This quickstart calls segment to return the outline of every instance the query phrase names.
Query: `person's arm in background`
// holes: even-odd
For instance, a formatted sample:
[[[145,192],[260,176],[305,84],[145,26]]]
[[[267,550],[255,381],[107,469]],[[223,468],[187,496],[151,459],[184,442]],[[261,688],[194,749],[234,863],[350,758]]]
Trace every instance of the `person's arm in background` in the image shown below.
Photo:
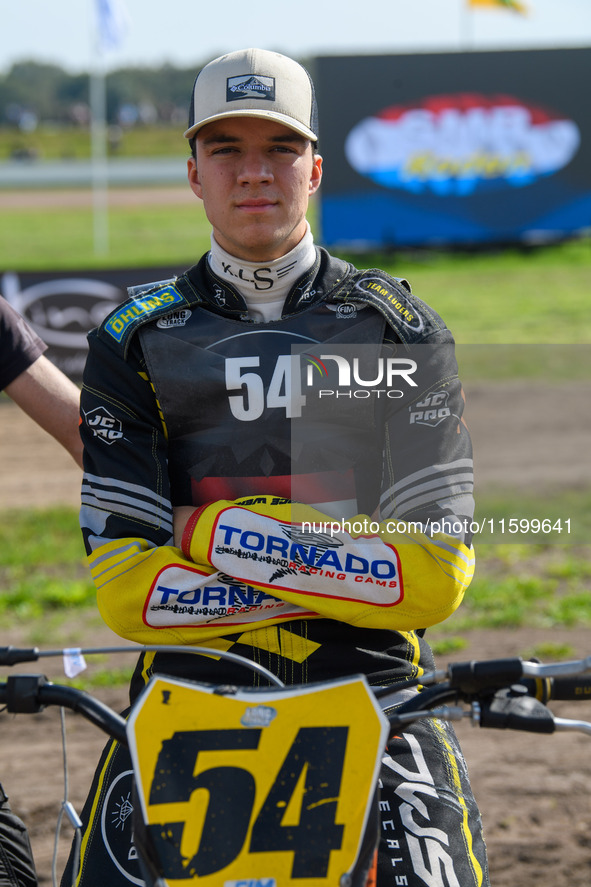
[[[5,391],[8,396],[41,427],[67,449],[78,465],[82,468],[82,444],[79,432],[79,412],[80,392],[76,385],[47,359],[43,354],[47,346],[21,316],[4,298],[0,296],[0,391]],[[32,887],[38,883],[27,828],[11,809],[8,798],[0,784],[0,884],[17,887]]]
[[[57,440],[70,454],[79,466],[82,467],[82,444],[79,432],[80,394],[78,387],[42,354],[24,371],[5,387],[6,394],[42,428]]]

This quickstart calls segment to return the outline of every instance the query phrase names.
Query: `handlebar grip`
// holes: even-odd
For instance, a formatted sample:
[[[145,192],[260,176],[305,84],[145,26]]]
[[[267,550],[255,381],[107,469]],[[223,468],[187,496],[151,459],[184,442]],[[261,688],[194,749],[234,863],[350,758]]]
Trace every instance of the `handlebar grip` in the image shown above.
[[[26,649],[9,646],[7,647],[0,647],[0,666],[11,666],[18,663],[25,662],[33,662],[38,660],[39,656],[39,648],[30,648]]]
[[[494,689],[504,687],[520,681],[523,674],[523,662],[519,657],[479,661],[471,661],[460,663],[453,663],[448,665],[448,673],[450,685],[462,693],[472,694],[487,689]]]
[[[10,676],[5,684],[0,684],[0,703],[5,704],[8,712],[15,713],[38,713],[43,710],[44,706],[40,699],[40,695],[47,682],[45,675],[33,674]]]
[[[0,704],[5,704],[7,711],[14,713],[39,713],[48,705],[65,707],[84,716],[85,718],[110,736],[123,744],[127,745],[126,722],[124,718],[103,703],[86,692],[66,685],[54,684],[43,675],[33,674],[9,676],[6,682],[0,683]]]
[[[591,678],[587,677],[565,677],[550,679],[551,687],[550,694],[550,698],[557,700],[576,700],[587,699],[591,700]]]
[[[539,678],[521,678],[518,683],[526,688],[529,695],[545,703],[552,699],[561,701],[570,700],[580,701],[586,699],[591,701],[591,678],[587,676],[579,677]]]

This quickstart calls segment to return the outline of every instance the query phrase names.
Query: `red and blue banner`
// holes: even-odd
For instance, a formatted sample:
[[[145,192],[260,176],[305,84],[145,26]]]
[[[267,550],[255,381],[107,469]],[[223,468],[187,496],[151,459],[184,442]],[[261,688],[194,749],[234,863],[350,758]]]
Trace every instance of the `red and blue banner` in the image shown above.
[[[321,238],[326,245],[377,246],[490,243],[557,240],[588,228],[591,221],[591,125],[584,88],[591,61],[591,49],[505,52],[478,52],[375,57],[333,57],[316,60],[321,125],[321,151],[325,158],[321,206]]]

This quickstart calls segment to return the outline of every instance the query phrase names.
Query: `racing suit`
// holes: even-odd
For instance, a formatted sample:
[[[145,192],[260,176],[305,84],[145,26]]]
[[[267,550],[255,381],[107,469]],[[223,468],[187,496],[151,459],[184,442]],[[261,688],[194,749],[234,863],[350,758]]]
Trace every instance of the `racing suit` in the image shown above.
[[[206,257],[176,280],[137,290],[92,333],[82,395],[82,435],[86,444],[81,523],[102,617],[122,637],[142,643],[199,645],[239,653],[269,668],[287,683],[304,683],[363,672],[371,684],[404,683],[434,664],[422,630],[445,619],[460,603],[475,568],[468,530],[473,509],[471,444],[462,418],[463,402],[451,335],[437,314],[413,295],[407,284],[377,271],[360,271],[317,248],[315,266],[290,289],[280,321],[253,324],[240,293],[211,272]],[[382,774],[383,829],[379,884],[489,884],[479,818],[455,735],[439,723],[412,728],[393,742]],[[121,797],[130,766],[123,749],[110,743],[101,760],[85,810],[80,885],[142,883],[123,827],[108,835],[106,807]],[[132,701],[153,671],[219,683],[250,683],[235,665],[198,655],[178,656],[160,652],[141,656],[131,685]],[[172,508],[178,505],[196,506],[179,549],[172,539]]]

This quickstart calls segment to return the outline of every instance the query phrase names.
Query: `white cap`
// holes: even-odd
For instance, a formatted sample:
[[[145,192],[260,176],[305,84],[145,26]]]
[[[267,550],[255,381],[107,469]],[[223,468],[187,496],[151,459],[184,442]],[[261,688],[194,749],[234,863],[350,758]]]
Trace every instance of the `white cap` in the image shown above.
[[[211,122],[229,117],[244,116],[275,120],[314,142],[318,141],[317,108],[313,83],[306,69],[290,58],[275,52],[251,48],[224,55],[207,64],[197,76],[194,84],[189,116],[189,126],[184,135],[187,139],[194,137],[200,128]]]

